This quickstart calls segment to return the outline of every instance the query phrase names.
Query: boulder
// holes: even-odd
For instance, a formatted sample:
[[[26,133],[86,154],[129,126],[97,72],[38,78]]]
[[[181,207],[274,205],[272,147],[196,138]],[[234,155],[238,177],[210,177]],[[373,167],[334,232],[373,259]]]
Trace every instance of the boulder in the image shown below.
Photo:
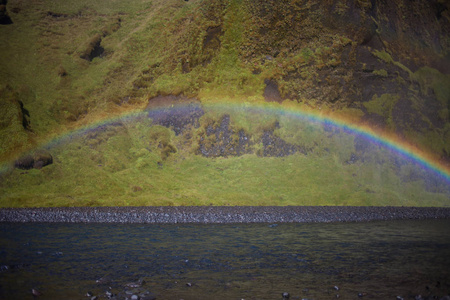
[[[51,154],[47,151],[42,149],[34,152],[30,154],[25,155],[16,160],[14,164],[15,168],[26,170],[35,168],[36,169],[40,169],[43,167],[53,163],[53,158]]]

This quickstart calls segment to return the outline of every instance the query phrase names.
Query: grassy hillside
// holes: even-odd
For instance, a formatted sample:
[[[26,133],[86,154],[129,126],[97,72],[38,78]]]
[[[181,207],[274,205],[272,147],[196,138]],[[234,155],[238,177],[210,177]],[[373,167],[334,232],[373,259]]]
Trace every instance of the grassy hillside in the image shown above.
[[[149,112],[151,119],[147,113],[121,119],[68,136],[48,148],[54,158],[54,162],[42,168],[29,170],[9,169],[3,176],[0,186],[0,206],[26,207],[41,206],[95,206],[188,205],[387,205],[410,206],[447,206],[450,196],[450,186],[446,180],[426,170],[416,163],[359,136],[349,134],[338,127],[313,122],[289,115],[268,113],[242,108],[219,109],[211,107],[194,117],[196,111],[177,108]],[[165,117],[172,116],[189,116],[185,121],[178,119],[168,128],[160,124],[165,124]]]
[[[26,151],[40,147],[56,137],[84,126],[146,108],[176,104],[160,100],[172,95],[198,100],[201,104],[278,102],[283,107],[295,107],[328,115],[344,117],[351,122],[384,131],[428,153],[444,167],[450,167],[450,11],[447,1],[428,1],[306,0],[276,1],[224,0],[82,1],[42,0],[38,1],[8,0],[4,9],[13,23],[0,25],[0,159],[6,166]],[[363,192],[364,197],[345,197],[363,187],[371,191],[369,178],[363,183],[351,179],[356,167],[339,163],[334,167],[350,177],[326,174],[327,166],[337,163],[331,156],[324,158],[319,155],[325,148],[316,147],[312,154],[322,158],[305,160],[293,155],[283,159],[259,157],[257,144],[246,155],[217,159],[212,163],[192,146],[186,148],[182,163],[177,160],[158,170],[159,158],[132,153],[120,147],[120,139],[130,140],[119,131],[111,149],[118,150],[115,154],[80,145],[80,152],[69,155],[66,149],[53,150],[54,164],[38,170],[34,169],[20,176],[20,170],[10,171],[2,180],[16,186],[36,184],[46,191],[52,190],[50,182],[64,175],[63,185],[54,185],[53,189],[70,191],[73,183],[86,174],[76,167],[85,156],[93,157],[86,167],[93,173],[85,177],[82,194],[85,200],[71,200],[70,192],[43,194],[33,189],[12,192],[2,205],[105,205],[108,198],[116,192],[124,195],[122,204],[224,204],[297,204],[294,195],[305,195],[307,203],[342,204],[389,203],[388,199],[417,199],[409,188],[390,198],[384,193]],[[284,178],[267,191],[255,188],[264,183],[241,179],[230,185],[237,173],[248,179],[251,173],[260,173],[260,165],[269,168],[273,163],[270,179],[281,170],[290,170],[293,174],[305,168],[309,192]],[[306,147],[305,135],[292,134],[286,124],[272,133],[284,141]],[[169,182],[174,173],[188,179],[190,171],[203,175],[195,179],[204,182],[199,188],[194,182],[174,180],[173,187],[154,188],[153,181]],[[96,170],[96,155],[105,156],[126,168]],[[227,170],[222,179],[230,184],[217,186],[204,178],[217,178],[217,168]],[[141,167],[153,174],[144,182],[136,183]],[[97,176],[106,177],[104,187],[86,182]],[[248,135],[262,135],[263,129],[247,128]],[[153,186],[149,203],[148,194],[141,192],[146,184]],[[212,113],[210,122],[220,124],[221,116]],[[266,128],[275,125],[274,117],[266,117]],[[326,202],[319,201],[323,193],[333,196]],[[252,122],[235,116],[238,125]],[[181,153],[168,155],[169,161]],[[320,191],[324,184],[332,189]],[[440,197],[433,205],[445,202]],[[215,151],[207,145],[202,149]],[[193,137],[203,134],[195,131]],[[410,200],[401,200],[399,206]]]

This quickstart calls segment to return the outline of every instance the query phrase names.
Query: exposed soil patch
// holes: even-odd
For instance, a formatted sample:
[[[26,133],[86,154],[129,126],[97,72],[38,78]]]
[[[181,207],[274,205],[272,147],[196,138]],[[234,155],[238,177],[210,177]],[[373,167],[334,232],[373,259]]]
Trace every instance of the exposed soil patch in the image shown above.
[[[219,49],[221,44],[220,39],[221,34],[222,36],[222,28],[221,26],[217,26],[215,27],[209,27],[207,30],[206,35],[204,39],[203,45],[203,49],[205,50],[209,48],[214,49]]]
[[[264,81],[266,85],[263,95],[267,102],[277,102],[281,103],[283,101],[282,97],[278,88],[278,85],[276,81],[271,79],[267,79]]]
[[[104,51],[104,49],[101,45],[102,37],[99,33],[89,40],[88,44],[85,50],[81,53],[80,58],[84,59],[88,61],[92,61],[94,58],[103,56]]]

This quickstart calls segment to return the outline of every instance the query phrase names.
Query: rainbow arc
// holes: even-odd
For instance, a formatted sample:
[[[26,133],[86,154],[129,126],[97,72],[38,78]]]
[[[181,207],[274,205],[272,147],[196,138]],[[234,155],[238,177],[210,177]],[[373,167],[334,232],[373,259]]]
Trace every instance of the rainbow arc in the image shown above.
[[[211,104],[207,103],[201,105],[207,110],[215,110],[234,111],[250,110],[257,113],[266,114],[273,114],[289,116],[316,123],[331,125],[342,129],[348,133],[361,136],[374,143],[380,145],[405,157],[417,163],[426,169],[430,170],[446,180],[450,182],[450,168],[441,164],[436,157],[401,139],[391,134],[372,128],[368,126],[354,123],[342,117],[332,115],[312,110],[305,111],[295,107],[288,107],[275,103],[266,103],[256,104],[227,102],[225,103],[215,103]],[[116,117],[102,120],[66,133],[54,139],[44,146],[49,147],[60,143],[75,135],[82,134],[87,131],[95,129],[118,121],[140,117],[148,115],[148,111],[136,110]],[[172,104],[168,106],[158,107],[151,108],[153,112],[161,111],[171,109],[183,109],[185,106],[193,104],[184,104],[174,105]]]

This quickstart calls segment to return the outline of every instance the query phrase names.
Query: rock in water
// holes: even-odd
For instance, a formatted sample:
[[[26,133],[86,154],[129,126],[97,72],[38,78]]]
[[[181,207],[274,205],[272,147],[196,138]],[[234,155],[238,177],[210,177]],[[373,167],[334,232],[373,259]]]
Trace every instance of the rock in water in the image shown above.
[[[31,290],[31,292],[34,298],[38,297],[42,295],[40,291],[34,288]]]
[[[137,288],[141,287],[141,284],[135,282],[131,282],[129,283],[128,283],[124,286],[126,287],[133,288]]]
[[[97,280],[96,279],[96,283],[101,284],[108,284],[112,281],[107,277],[105,276],[101,278]]]

